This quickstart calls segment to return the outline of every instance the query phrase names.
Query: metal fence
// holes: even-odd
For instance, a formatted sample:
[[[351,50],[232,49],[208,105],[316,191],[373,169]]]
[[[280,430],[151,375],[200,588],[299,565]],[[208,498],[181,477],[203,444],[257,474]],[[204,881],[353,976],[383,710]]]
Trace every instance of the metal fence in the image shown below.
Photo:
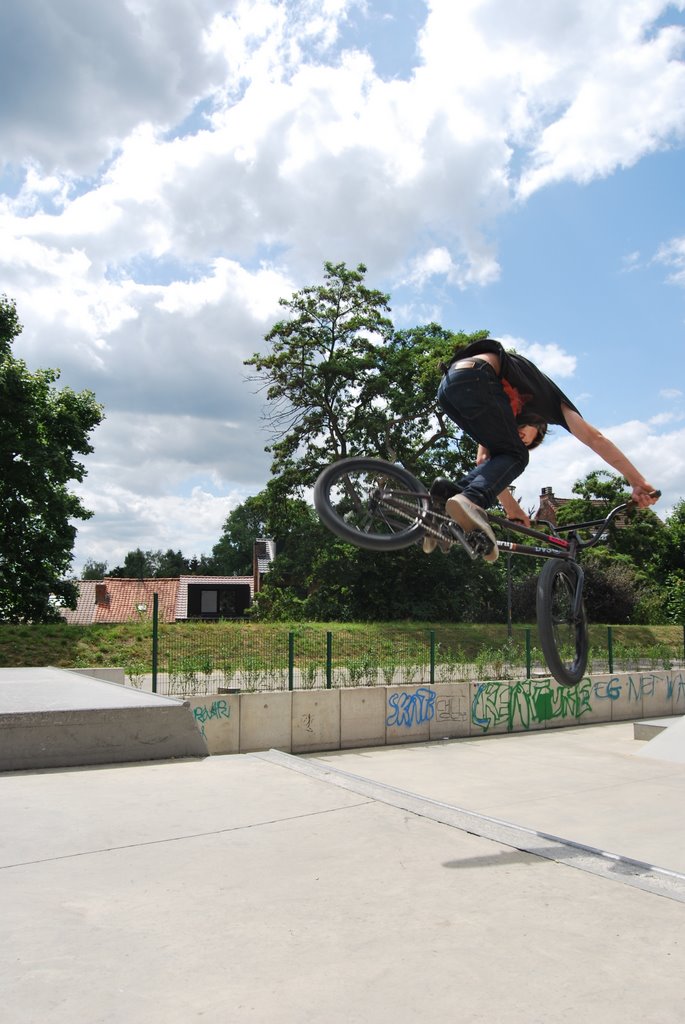
[[[154,631],[152,691],[177,696],[186,696],[220,692],[247,692],[426,683],[435,684],[468,681],[518,679],[549,674],[531,627],[516,628],[503,645],[484,645],[474,654],[468,655],[454,643],[453,634],[438,627],[403,636],[395,630],[387,637],[357,628],[353,636],[305,628],[299,629],[275,624],[268,631],[235,625],[229,631],[213,625],[197,628]],[[683,650],[660,645],[649,648],[631,649],[614,636],[610,626],[601,648],[591,649],[588,670],[597,674],[622,670],[644,671],[671,668],[682,664]]]

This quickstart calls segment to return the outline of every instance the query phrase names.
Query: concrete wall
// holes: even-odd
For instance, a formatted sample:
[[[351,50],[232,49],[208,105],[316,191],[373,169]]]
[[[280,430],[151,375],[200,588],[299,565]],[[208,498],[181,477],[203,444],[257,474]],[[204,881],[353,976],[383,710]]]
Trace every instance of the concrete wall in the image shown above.
[[[517,681],[444,684],[421,683],[408,686],[213,695],[190,697],[191,710],[211,754],[233,754],[273,748],[296,753],[466,737],[685,714],[685,670],[667,670],[586,677],[576,688],[563,688],[550,678]]]
[[[126,681],[125,672],[124,668],[100,668],[94,667],[92,668],[77,668],[69,669],[69,671],[94,678],[116,683],[124,686]]]
[[[194,728],[187,704],[178,702],[176,706],[162,707],[151,706],[64,710],[5,714],[0,714],[0,771],[19,771],[88,765],[205,757],[208,752],[206,743]]]

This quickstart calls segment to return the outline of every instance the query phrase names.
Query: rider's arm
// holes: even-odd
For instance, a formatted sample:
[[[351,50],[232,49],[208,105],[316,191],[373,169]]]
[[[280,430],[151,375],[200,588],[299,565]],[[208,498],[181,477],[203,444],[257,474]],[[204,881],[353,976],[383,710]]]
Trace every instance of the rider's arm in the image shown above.
[[[632,499],[639,507],[646,507],[655,503],[657,499],[650,495],[655,489],[619,449],[595,427],[582,418],[577,412],[562,404],[562,411],[570,432],[579,440],[597,454],[609,465],[626,478],[632,489]]]
[[[480,465],[486,461],[490,458],[490,454],[487,448],[480,444],[478,446],[476,461],[476,465]]]
[[[530,527],[531,523],[529,517],[522,508],[509,489],[506,489],[498,495],[498,499],[505,511],[507,519],[521,521],[525,526]]]

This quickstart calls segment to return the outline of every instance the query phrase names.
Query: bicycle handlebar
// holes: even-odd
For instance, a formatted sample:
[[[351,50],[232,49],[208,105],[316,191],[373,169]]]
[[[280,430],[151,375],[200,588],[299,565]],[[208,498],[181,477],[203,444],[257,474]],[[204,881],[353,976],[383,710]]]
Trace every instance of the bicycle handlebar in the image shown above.
[[[597,527],[593,536],[586,541],[578,539],[578,545],[582,550],[591,547],[597,544],[605,530],[616,517],[623,511],[631,511],[639,507],[635,501],[631,499],[617,506],[609,512],[604,519],[559,526],[555,527],[557,532],[569,533],[573,531]],[[659,498],[662,492],[658,490],[650,491],[650,497]]]

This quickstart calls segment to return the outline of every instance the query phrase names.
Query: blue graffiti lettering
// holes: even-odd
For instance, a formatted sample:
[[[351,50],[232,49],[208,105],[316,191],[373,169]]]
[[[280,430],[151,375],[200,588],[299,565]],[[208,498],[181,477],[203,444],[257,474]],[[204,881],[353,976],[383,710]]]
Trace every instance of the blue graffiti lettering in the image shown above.
[[[392,694],[388,700],[388,704],[392,710],[386,720],[386,726],[404,726],[410,728],[414,725],[421,724],[434,718],[435,712],[436,692],[426,687],[419,687],[414,693],[404,692]]]
[[[195,720],[200,728],[202,736],[206,738],[205,726],[207,722],[214,720],[225,719],[230,719],[231,709],[226,700],[218,700],[209,705],[198,705],[193,709],[193,713]]]

